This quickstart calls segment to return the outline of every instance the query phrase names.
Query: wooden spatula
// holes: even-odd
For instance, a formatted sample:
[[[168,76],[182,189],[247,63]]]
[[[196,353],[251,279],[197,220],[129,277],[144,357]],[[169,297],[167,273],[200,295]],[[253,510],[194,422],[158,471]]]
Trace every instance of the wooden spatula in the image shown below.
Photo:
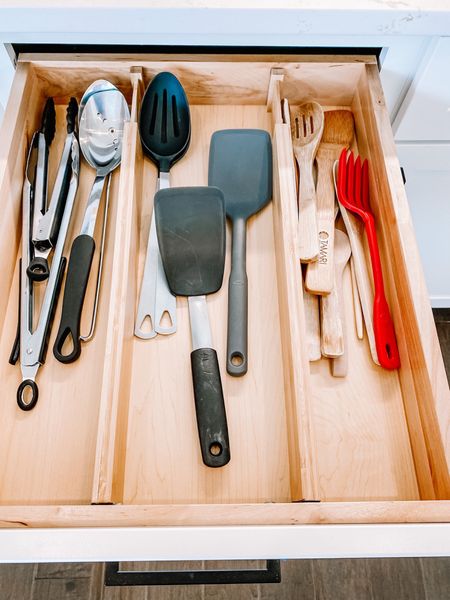
[[[322,106],[315,102],[309,102],[300,106],[291,116],[291,128],[293,148],[298,165],[299,171],[298,206],[299,212],[298,230],[299,254],[301,262],[309,262],[318,259],[319,249],[317,236],[316,199],[316,192],[313,175],[313,164],[322,135],[324,119]]]
[[[318,169],[317,196],[317,234],[316,244],[319,249],[318,260],[308,266],[306,277],[306,286],[308,291],[321,295],[329,294],[333,287],[334,237],[335,195],[333,176],[333,164],[339,157],[342,148],[350,145],[354,135],[354,123],[352,111],[347,110],[334,110],[324,112],[324,126],[322,138],[316,157]]]

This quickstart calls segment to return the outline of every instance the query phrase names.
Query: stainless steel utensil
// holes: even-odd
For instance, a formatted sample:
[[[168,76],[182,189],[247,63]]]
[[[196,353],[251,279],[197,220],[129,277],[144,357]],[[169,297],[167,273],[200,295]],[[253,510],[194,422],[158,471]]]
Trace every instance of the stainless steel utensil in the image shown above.
[[[89,96],[84,105],[79,122],[80,132],[80,145],[84,158],[97,171],[88,201],[80,233],[73,242],[70,256],[60,324],[53,350],[55,356],[60,362],[67,363],[75,361],[81,352],[80,320],[95,248],[94,233],[97,215],[106,178],[120,164],[122,153],[122,141],[125,122],[130,120],[130,112],[123,94],[112,84],[107,89],[101,79],[90,86]],[[72,351],[63,355],[63,347],[69,339],[72,343]]]
[[[41,140],[42,130],[34,134],[29,151],[23,193],[22,218],[22,250],[20,288],[20,333],[18,337],[20,348],[20,361],[23,380],[17,391],[17,401],[20,408],[26,411],[30,410],[35,406],[38,399],[38,388],[35,380],[39,368],[45,361],[49,333],[65,267],[66,260],[62,255],[78,185],[79,165],[79,147],[76,132],[77,103],[72,97],[67,112],[67,134],[50,205],[51,212],[42,214],[42,182],[47,180],[47,149]],[[46,242],[45,258],[48,279],[36,327],[34,327],[34,307],[33,284],[37,274],[44,275],[37,267],[29,269],[36,257],[36,232],[41,233],[40,242]],[[15,363],[15,359],[19,354],[19,348],[14,348],[9,362]],[[53,255],[50,269],[48,269],[48,256],[53,249]],[[50,110],[48,102],[44,115]],[[35,210],[37,201],[39,210]]]

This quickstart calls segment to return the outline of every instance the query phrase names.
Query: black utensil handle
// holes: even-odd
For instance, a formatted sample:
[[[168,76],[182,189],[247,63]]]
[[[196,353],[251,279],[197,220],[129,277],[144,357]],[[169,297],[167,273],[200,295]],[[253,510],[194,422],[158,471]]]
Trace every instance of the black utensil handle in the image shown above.
[[[81,351],[80,328],[81,315],[89,277],[90,270],[95,249],[95,241],[90,235],[79,235],[74,241],[72,245],[64,294],[60,325],[53,348],[54,357],[61,362],[66,363],[74,362],[80,355]],[[66,355],[62,354],[63,345],[70,336],[72,340],[73,348],[72,352]]]
[[[191,352],[191,362],[196,412],[197,421],[202,457],[204,464],[210,467],[222,467],[230,461],[230,453],[227,422],[219,365],[216,351],[211,348],[201,348]]]
[[[49,276],[50,272],[47,259],[40,257],[34,257],[30,262],[27,268],[27,273],[29,278],[33,281],[39,282],[47,280]]]
[[[17,393],[17,403],[20,409],[24,411],[28,411],[32,410],[35,406],[38,400],[39,394],[39,390],[35,380],[27,379],[22,381],[18,388]],[[26,392],[27,388],[31,391]],[[28,396],[28,400],[24,399]]]
[[[55,247],[57,242],[62,221],[65,209],[66,201],[68,196],[72,174],[72,159],[66,163],[62,182],[59,195],[57,200],[56,209],[51,229],[49,233],[49,240],[52,247]]]
[[[66,114],[67,134],[73,133],[75,129],[78,115],[78,103],[75,97],[71,97],[67,107]]]
[[[248,285],[246,270],[246,219],[237,219],[233,222],[232,239],[232,259],[228,290],[228,321],[227,344],[227,370],[230,375],[241,376],[247,372],[248,364]]]
[[[56,310],[58,300],[62,284],[63,277],[67,261],[66,257],[61,257],[55,283],[49,312],[46,324],[45,325],[43,342],[41,346],[39,357],[39,361],[41,364],[45,363],[50,333]]]
[[[21,309],[21,298],[22,288],[21,284],[22,262],[22,257],[19,260],[19,285],[18,304],[18,308],[17,325],[15,338],[9,358],[8,363],[15,366],[20,355],[20,331]]]

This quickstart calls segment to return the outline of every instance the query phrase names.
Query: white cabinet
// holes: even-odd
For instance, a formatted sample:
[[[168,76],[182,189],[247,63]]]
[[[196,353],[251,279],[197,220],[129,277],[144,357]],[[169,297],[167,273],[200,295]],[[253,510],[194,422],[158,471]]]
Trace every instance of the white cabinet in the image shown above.
[[[405,171],[407,192],[431,301],[433,307],[450,307],[450,237],[449,233],[450,219],[450,80],[448,76],[450,64],[450,38],[442,37],[431,41],[426,50],[409,89],[393,123],[393,127],[400,161]]]
[[[0,43],[0,123],[2,118],[7,101],[14,74],[14,69],[10,58],[4,45]]]
[[[393,125],[396,140],[407,141],[413,140],[428,141],[437,141],[450,140],[450,80],[449,76],[450,62],[450,37],[443,37],[432,42],[425,53],[421,65],[418,70]]]
[[[429,293],[432,306],[437,308],[450,307],[450,144],[434,144],[398,143],[397,148],[400,161],[404,169],[406,177],[406,188]]]

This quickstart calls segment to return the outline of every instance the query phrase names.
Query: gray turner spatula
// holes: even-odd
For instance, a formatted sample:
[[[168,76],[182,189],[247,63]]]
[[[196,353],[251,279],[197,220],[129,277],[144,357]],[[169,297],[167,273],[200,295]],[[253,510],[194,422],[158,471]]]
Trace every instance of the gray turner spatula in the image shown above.
[[[219,189],[211,187],[187,187],[160,190],[155,197],[155,217],[158,242],[164,269],[171,292],[175,295],[188,296],[192,343],[191,361],[196,413],[203,463],[211,467],[220,467],[226,465],[230,459],[228,432],[223,393],[217,355],[213,348],[205,295],[217,292],[222,285],[225,256],[225,214],[223,194]]]
[[[258,212],[270,201],[272,194],[272,151],[270,135],[265,131],[256,129],[231,129],[218,131],[213,134],[210,147],[208,183],[212,186],[216,186],[224,192],[226,215],[232,222],[232,261],[228,292],[228,328],[227,351],[227,370],[230,375],[241,376],[247,372],[248,366],[247,338],[248,320],[248,296],[246,266],[246,227],[248,218]]]

